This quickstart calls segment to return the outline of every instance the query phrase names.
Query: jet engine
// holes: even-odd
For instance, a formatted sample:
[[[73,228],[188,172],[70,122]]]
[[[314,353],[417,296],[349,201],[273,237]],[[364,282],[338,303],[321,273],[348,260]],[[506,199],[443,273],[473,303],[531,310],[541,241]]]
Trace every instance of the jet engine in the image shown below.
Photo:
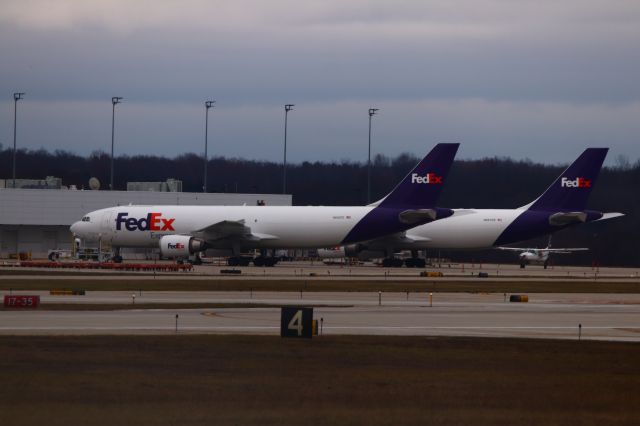
[[[343,254],[347,257],[358,257],[361,252],[367,249],[366,248],[363,244],[357,244],[351,244],[343,247]]]
[[[362,260],[366,260],[379,257],[383,257],[386,255],[384,249],[379,249],[371,248],[364,244],[358,243],[344,246],[344,253],[346,257],[355,258]]]
[[[165,235],[160,238],[159,243],[160,250],[163,257],[187,257],[190,255],[206,250],[207,246],[205,241],[190,236],[180,235]]]

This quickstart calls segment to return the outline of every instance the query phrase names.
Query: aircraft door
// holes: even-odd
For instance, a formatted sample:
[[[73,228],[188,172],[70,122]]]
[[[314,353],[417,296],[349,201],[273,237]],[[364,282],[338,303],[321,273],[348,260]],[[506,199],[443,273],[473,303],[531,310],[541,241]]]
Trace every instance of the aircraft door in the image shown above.
[[[115,232],[115,228],[113,224],[114,212],[110,210],[106,212],[102,215],[100,224],[102,243],[111,243]]]

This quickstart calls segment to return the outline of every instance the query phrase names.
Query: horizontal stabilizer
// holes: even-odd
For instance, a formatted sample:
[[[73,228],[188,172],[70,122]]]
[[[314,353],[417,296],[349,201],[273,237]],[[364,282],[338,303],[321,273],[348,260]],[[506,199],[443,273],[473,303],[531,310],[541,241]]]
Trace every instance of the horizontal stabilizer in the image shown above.
[[[587,213],[583,212],[558,212],[560,213],[555,213],[549,216],[549,224],[553,226],[563,226],[575,223],[582,223],[586,222],[587,217]]]
[[[473,209],[453,209],[453,215],[451,216],[458,216],[456,217],[463,216],[473,214],[477,214],[477,211]]]
[[[594,220],[597,221],[601,221],[605,220],[612,219],[625,216],[625,214],[617,212],[612,212],[608,213],[604,213],[602,217],[600,219]]]
[[[437,211],[433,209],[416,209],[414,210],[406,210],[401,212],[398,216],[400,222],[407,224],[414,224],[423,223],[429,220],[435,220],[437,217]]]

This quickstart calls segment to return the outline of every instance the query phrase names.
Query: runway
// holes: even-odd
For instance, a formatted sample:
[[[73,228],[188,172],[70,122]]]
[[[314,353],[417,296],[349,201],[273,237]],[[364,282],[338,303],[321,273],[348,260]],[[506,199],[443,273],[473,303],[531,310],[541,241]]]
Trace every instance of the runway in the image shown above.
[[[252,334],[279,334],[280,319],[279,305],[301,305],[314,306],[314,318],[322,321],[322,334],[333,334],[453,336],[479,336],[578,339],[580,333],[582,339],[640,341],[640,294],[530,294],[530,303],[509,303],[504,294],[434,293],[431,300],[428,293],[351,293],[325,292],[321,293],[263,292],[105,292],[93,291],[84,296],[51,296],[43,292],[29,292],[41,295],[42,303],[97,304],[128,304],[127,309],[109,311],[81,310],[0,310],[0,334],[168,334],[177,333]],[[200,303],[226,303],[268,305],[263,307],[180,309],[140,309],[139,304],[159,304]]]

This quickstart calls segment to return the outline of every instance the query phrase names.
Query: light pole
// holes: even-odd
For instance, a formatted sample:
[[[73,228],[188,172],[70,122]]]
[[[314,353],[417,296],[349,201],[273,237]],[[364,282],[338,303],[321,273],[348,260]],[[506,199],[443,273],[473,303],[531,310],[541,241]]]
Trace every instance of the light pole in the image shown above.
[[[367,171],[367,204],[371,204],[371,186],[370,182],[371,178],[371,130],[372,116],[376,114],[379,109],[375,108],[371,108],[368,110],[369,118],[369,122],[368,145],[368,161],[367,166],[368,164]]]
[[[110,177],[110,190],[114,190],[114,145],[115,111],[115,105],[122,102],[123,97],[112,97],[112,124],[111,147],[111,163],[110,172],[111,170]]]
[[[207,177],[208,155],[208,115],[209,109],[213,107],[216,101],[206,101],[205,104],[206,111],[205,118],[205,140],[204,163],[204,171],[203,192],[206,193],[207,191]]]
[[[293,108],[294,104],[285,104],[285,115],[284,138],[284,150],[283,173],[283,188],[282,193],[285,194],[286,190],[286,164],[287,142],[287,124],[288,112],[294,109]]]
[[[14,128],[13,149],[12,172],[13,188],[16,188],[15,184],[16,176],[16,141],[17,119],[17,101],[23,99],[25,92],[17,92],[13,94],[14,100]]]

